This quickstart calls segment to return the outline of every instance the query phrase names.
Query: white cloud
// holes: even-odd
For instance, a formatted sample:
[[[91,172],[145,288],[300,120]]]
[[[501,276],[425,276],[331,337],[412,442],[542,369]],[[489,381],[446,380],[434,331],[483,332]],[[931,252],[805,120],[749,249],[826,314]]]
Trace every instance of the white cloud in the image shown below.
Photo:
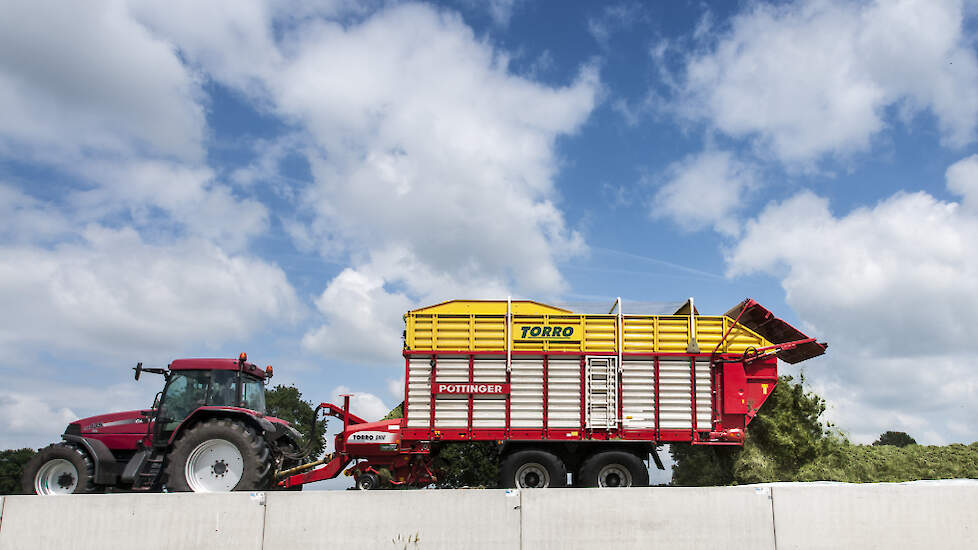
[[[345,386],[339,386],[333,391],[335,398],[332,403],[342,406],[343,402],[342,394],[352,394],[350,405],[350,411],[354,414],[369,422],[380,420],[390,411],[390,407],[384,404],[380,398],[373,394],[366,392],[355,392]]]
[[[0,396],[0,447],[5,448],[37,447],[44,444],[32,436],[38,433],[49,433],[52,442],[63,432],[67,424],[78,417],[71,409],[63,407],[58,408],[52,407],[34,395],[1,391]]]
[[[978,210],[978,153],[959,161],[949,167],[946,172],[947,186],[950,191],[962,197],[963,197],[962,205],[969,210]]]
[[[89,358],[142,356],[171,353],[175,349],[185,349],[194,343],[215,346],[232,339],[240,339],[273,322],[295,322],[301,307],[283,271],[258,259],[240,255],[232,257],[214,245],[194,239],[165,245],[146,243],[133,229],[111,229],[92,224],[79,234],[80,242],[59,244],[50,248],[26,246],[0,246],[0,299],[9,313],[0,322],[0,342],[8,352],[35,353],[39,350],[74,352]]]
[[[388,293],[383,287],[383,279],[376,277],[371,277],[353,269],[347,268],[331,281],[316,303],[326,320],[325,324],[305,335],[303,339],[303,346],[311,351],[330,355],[340,359],[358,363],[377,363],[392,366],[396,365],[402,346],[400,335],[403,328],[402,316],[412,305],[404,295]]]
[[[651,215],[655,218],[669,218],[682,228],[688,230],[697,230],[712,227],[723,234],[734,235],[739,231],[739,223],[733,217],[749,196],[750,192],[757,187],[756,168],[738,160],[730,153],[723,151],[706,151],[698,154],[688,156],[671,164],[666,170],[667,181],[657,190],[651,203]]]
[[[387,379],[386,381],[387,389],[390,395],[399,400],[403,400],[404,394],[404,378],[402,377],[399,379]]]
[[[122,211],[129,215],[137,229],[164,233],[168,223],[174,225],[173,232],[179,234],[190,234],[234,251],[244,249],[251,238],[264,232],[267,227],[267,210],[262,204],[252,199],[238,199],[230,187],[215,180],[213,172],[210,168],[153,160],[133,160],[135,161],[95,162],[85,163],[81,170],[93,183],[91,189],[69,194],[69,199],[76,211],[76,216],[81,223],[99,220]],[[158,210],[165,214],[161,219]]]
[[[809,377],[827,388],[829,401],[837,403],[836,416],[844,426],[859,426],[864,434],[889,428],[883,422],[913,423],[894,416],[893,408],[922,417],[939,432],[978,413],[978,384],[973,381],[968,369],[978,348],[978,326],[972,321],[978,306],[978,211],[963,207],[975,200],[976,187],[971,182],[974,159],[970,157],[948,169],[948,188],[965,196],[962,203],[942,201],[926,193],[899,193],[872,207],[860,207],[841,217],[830,212],[828,201],[807,191],[767,207],[750,223],[728,258],[729,275],[768,273],[781,278],[788,304],[810,325],[809,330],[831,344],[827,357],[810,367]],[[965,437],[978,440],[978,431],[972,429]],[[871,408],[877,415],[865,414]]]
[[[934,114],[945,143],[956,148],[973,142],[978,115],[978,63],[973,49],[962,32],[963,14],[961,1],[938,2],[909,0],[854,3],[825,0],[806,0],[789,4],[754,3],[747,12],[733,18],[730,31],[702,53],[689,58],[678,109],[692,119],[703,119],[730,136],[757,138],[757,148],[791,164],[807,164],[825,155],[846,156],[869,148],[873,138],[889,124],[885,110],[896,106],[905,120],[924,110]]]
[[[4,105],[4,116],[0,118],[0,153],[38,158],[62,164],[94,151],[123,154],[138,151],[196,160],[203,157],[204,113],[196,100],[200,94],[199,84],[168,44],[156,38],[129,16],[127,8],[122,2],[104,2],[92,5],[43,1],[6,3],[0,23],[0,104]]]
[[[332,257],[349,256],[361,282],[351,287],[351,271],[331,283],[323,294],[339,301],[342,290],[362,289],[369,279],[371,303],[390,306],[436,296],[443,300],[452,289],[467,295],[498,289],[502,298],[510,286],[518,292],[560,293],[566,286],[556,261],[584,250],[582,236],[568,227],[556,203],[552,182],[558,167],[554,142],[559,135],[575,132],[595,105],[598,87],[596,69],[584,66],[577,81],[564,88],[550,88],[509,73],[505,56],[477,39],[456,15],[410,4],[385,10],[357,25],[319,24],[299,32],[283,71],[270,85],[278,110],[305,124],[318,146],[310,161],[316,182],[303,197],[313,219],[306,230],[291,224],[290,232]],[[337,349],[327,335],[348,322],[320,299],[319,306],[326,316],[325,327],[306,336],[306,344],[317,349]],[[360,338],[346,337],[343,342],[362,341],[364,345],[377,335],[361,332]],[[377,311],[400,325],[401,311]],[[399,327],[388,339],[401,336]]]

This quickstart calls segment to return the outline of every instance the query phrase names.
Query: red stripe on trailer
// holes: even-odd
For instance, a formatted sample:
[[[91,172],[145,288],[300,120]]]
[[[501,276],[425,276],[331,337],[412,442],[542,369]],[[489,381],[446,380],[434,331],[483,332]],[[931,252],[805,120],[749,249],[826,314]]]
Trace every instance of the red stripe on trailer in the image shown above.
[[[545,355],[543,359],[543,419],[544,439],[549,438],[549,431],[548,427],[549,415],[548,405],[549,399],[549,356]]]
[[[586,426],[585,413],[586,404],[585,401],[585,388],[586,384],[585,377],[586,376],[585,369],[585,357],[583,354],[580,359],[580,428],[582,432],[582,438]]]
[[[429,399],[430,406],[429,415],[429,438],[434,436],[436,405],[436,399],[433,394]],[[436,376],[437,356],[433,355],[430,361],[430,388],[434,388],[436,383]]]
[[[510,435],[511,419],[511,393],[507,391],[505,399],[505,422],[504,426],[505,430],[505,436],[507,439]],[[506,385],[509,389],[511,382],[511,378],[510,365],[506,364]]]
[[[616,429],[620,435],[624,428],[623,415],[623,387],[622,389],[623,381],[623,364],[618,364],[616,369],[617,389],[617,414]]]
[[[660,436],[660,394],[659,371],[659,358],[655,357],[653,361],[653,370],[654,376],[653,380],[654,390],[654,431],[653,436],[655,440],[658,440]]]
[[[471,438],[473,426],[474,393],[469,393],[468,402],[468,417],[467,421],[468,433],[469,438]],[[469,354],[468,369],[468,379],[470,386],[474,386],[474,356]]]
[[[695,440],[696,438],[697,422],[696,377],[695,358],[690,357],[691,383],[691,420],[692,424],[691,431],[691,440]]]

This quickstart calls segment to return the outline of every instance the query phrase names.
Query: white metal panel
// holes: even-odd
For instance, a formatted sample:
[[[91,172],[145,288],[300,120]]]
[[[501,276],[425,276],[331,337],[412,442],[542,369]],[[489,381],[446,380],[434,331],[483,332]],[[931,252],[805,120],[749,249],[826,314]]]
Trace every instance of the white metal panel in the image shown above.
[[[566,359],[551,357],[548,361],[548,428],[581,428],[580,418],[581,410],[580,395],[581,389],[580,358]]]
[[[622,364],[622,397],[623,427],[627,429],[654,429],[654,361],[650,359],[625,359]]]
[[[527,428],[542,429],[543,425],[543,357],[536,357],[530,358],[520,357],[511,359],[511,391],[510,424],[513,429]]]
[[[660,402],[659,409],[661,429],[692,429],[691,369],[689,358],[683,357],[660,357],[659,362],[659,388]]]
[[[411,356],[409,360],[408,384],[407,409],[407,426],[420,428],[429,426],[430,402],[431,389],[430,382],[430,356]]]
[[[473,402],[473,428],[503,428],[505,424],[505,395],[475,395]],[[477,356],[474,360],[474,383],[506,383],[506,364],[504,358],[482,357]]]

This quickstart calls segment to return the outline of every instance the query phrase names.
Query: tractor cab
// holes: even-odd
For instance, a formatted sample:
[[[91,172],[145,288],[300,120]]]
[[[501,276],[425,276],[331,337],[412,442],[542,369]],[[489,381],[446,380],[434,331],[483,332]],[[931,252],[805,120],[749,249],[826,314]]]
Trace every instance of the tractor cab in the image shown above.
[[[271,372],[262,370],[246,361],[246,355],[242,354],[240,360],[220,359],[182,359],[171,362],[168,372],[162,372],[166,378],[166,384],[158,400],[158,404],[154,404],[155,414],[155,431],[153,441],[165,444],[169,437],[190,414],[202,407],[246,409],[263,416],[266,412],[264,385]],[[148,369],[137,369],[152,372]]]

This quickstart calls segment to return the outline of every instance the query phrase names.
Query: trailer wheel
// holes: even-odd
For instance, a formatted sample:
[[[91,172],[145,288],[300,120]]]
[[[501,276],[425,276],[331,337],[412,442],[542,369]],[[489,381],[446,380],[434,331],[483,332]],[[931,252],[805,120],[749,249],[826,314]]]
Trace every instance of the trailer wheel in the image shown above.
[[[267,444],[258,432],[248,425],[225,418],[206,420],[190,428],[175,442],[167,460],[167,489],[178,492],[219,492],[267,490],[273,479],[273,460]]]
[[[649,486],[649,473],[643,461],[635,454],[624,451],[606,451],[596,453],[584,461],[579,470],[576,482],[580,487],[638,487]]]
[[[94,483],[93,475],[94,469],[91,457],[83,450],[73,445],[61,443],[50,445],[39,452],[25,465],[21,480],[22,491],[26,494],[49,495],[91,493],[99,489]]]
[[[360,490],[373,490],[379,488],[381,481],[380,477],[373,473],[368,472],[360,475],[356,479],[356,487]]]
[[[525,450],[512,453],[504,459],[500,467],[499,476],[499,487],[504,488],[533,488],[566,487],[567,470],[563,462],[556,456],[548,452],[535,450]]]

